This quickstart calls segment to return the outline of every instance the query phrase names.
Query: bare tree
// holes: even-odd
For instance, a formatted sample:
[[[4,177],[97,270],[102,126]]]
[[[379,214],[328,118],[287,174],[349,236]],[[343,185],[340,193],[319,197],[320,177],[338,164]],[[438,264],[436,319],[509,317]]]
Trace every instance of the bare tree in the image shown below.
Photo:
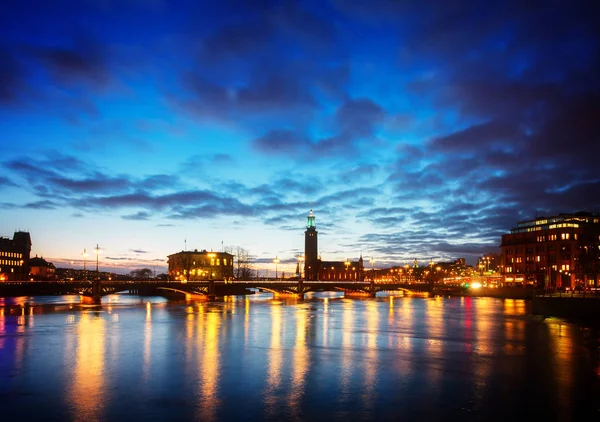
[[[137,269],[133,270],[130,272],[130,276],[135,279],[145,280],[149,280],[153,276],[153,272],[151,269],[147,268],[143,268],[141,269]]]
[[[224,251],[234,255],[234,275],[237,280],[248,280],[252,278],[253,270],[252,264],[253,258],[248,250],[238,246],[227,246]]]

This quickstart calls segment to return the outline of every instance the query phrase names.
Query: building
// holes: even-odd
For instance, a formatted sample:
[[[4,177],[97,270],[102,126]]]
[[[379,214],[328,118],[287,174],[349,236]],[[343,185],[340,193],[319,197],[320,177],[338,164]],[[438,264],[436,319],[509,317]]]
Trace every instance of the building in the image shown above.
[[[315,217],[311,209],[307,218],[307,224],[305,234],[304,275],[305,280],[324,280],[339,281],[364,280],[364,268],[362,255],[357,261],[322,261],[318,253],[318,233],[316,229]]]
[[[580,212],[575,214],[562,214],[550,217],[538,217],[533,220],[519,222],[509,233],[502,236],[500,268],[506,284],[528,284],[552,289],[557,288],[598,287],[598,277],[600,270],[600,215]]]
[[[27,280],[29,273],[29,263],[31,247],[32,246],[30,234],[27,232],[17,231],[14,235],[12,239],[5,237],[0,237],[0,281],[4,281]]]
[[[320,260],[318,254],[318,233],[316,229],[315,218],[311,209],[307,218],[307,225],[305,233],[305,241],[304,268],[305,280],[318,280],[319,278]]]
[[[29,276],[31,280],[54,280],[56,277],[56,269],[54,265],[41,257],[38,258],[37,255],[35,257],[29,260]]]
[[[198,251],[197,249],[193,251],[182,251],[168,256],[168,279],[172,281],[197,281],[220,280],[229,280],[233,279],[233,255],[226,252],[207,252],[206,250]]]
[[[318,276],[317,280],[353,281],[364,279],[364,270],[363,259],[361,255],[358,261],[319,261],[320,264]]]

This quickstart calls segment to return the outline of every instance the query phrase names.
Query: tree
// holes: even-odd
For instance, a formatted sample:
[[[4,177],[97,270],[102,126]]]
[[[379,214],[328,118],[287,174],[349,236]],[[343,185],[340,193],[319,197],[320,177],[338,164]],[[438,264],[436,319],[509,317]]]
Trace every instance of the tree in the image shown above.
[[[137,269],[133,270],[130,272],[130,276],[135,279],[147,280],[151,279],[153,275],[153,271],[151,269],[147,268],[143,268],[141,269]]]
[[[252,266],[252,262],[253,258],[248,250],[238,246],[227,246],[224,251],[234,255],[234,275],[237,280],[248,280],[252,278],[253,270]]]

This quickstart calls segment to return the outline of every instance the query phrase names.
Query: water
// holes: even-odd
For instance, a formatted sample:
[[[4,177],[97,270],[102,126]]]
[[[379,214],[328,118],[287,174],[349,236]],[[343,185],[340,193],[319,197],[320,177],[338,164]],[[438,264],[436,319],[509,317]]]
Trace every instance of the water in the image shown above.
[[[222,302],[168,302],[164,299],[117,295],[105,298],[101,307],[82,305],[76,296],[0,299],[0,414],[28,421],[75,421],[302,420],[306,421],[401,420],[600,420],[600,367],[598,331],[559,320],[528,316],[526,301],[470,298],[379,297],[375,299],[346,299],[333,293],[311,295],[305,300],[273,300],[269,294],[227,298]],[[29,304],[21,311],[15,305]]]

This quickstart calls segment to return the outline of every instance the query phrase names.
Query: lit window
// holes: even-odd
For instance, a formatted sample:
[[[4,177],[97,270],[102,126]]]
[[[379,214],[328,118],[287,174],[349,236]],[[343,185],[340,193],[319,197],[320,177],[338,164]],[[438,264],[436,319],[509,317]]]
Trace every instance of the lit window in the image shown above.
[[[213,266],[215,265],[215,262],[214,257],[212,260],[211,258],[210,265]]]
[[[220,260],[221,259],[217,258],[216,263],[217,266],[220,266]]]
[[[227,260],[225,257],[223,260],[223,265],[226,266],[227,264]]]

